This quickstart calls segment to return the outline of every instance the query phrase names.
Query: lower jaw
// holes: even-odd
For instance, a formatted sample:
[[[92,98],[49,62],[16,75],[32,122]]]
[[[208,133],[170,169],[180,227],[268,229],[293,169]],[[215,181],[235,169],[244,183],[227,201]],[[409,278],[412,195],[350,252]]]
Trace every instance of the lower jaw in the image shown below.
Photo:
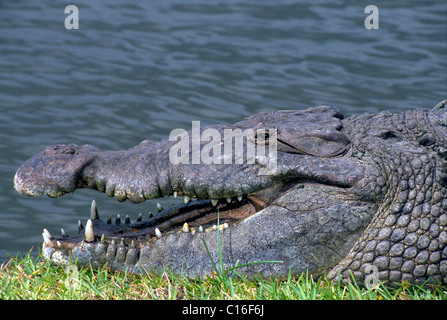
[[[118,243],[122,241],[130,243],[133,241],[138,245],[141,241],[146,241],[152,238],[160,238],[164,233],[181,232],[201,232],[221,228],[226,228],[250,217],[261,210],[265,207],[265,203],[255,197],[250,196],[240,199],[234,199],[231,201],[221,200],[216,204],[212,204],[210,200],[202,200],[192,201],[184,205],[175,206],[162,210],[158,216],[150,218],[144,221],[138,220],[132,224],[127,217],[126,222],[122,223],[118,217],[113,224],[110,217],[106,223],[99,219],[97,212],[96,203],[92,203],[91,221],[92,227],[91,234],[94,234],[93,238],[87,239],[87,224],[85,229],[79,221],[79,235],[69,237],[55,238],[44,228],[44,247],[52,247],[55,249],[72,249],[79,243],[83,241],[92,242],[99,240],[109,242],[114,241]]]
[[[138,261],[141,249],[149,243],[157,243],[160,238],[169,237],[177,233],[206,234],[210,232],[225,229],[249,218],[256,214],[262,202],[252,197],[251,199],[245,198],[241,200],[232,202],[220,201],[216,206],[212,205],[209,200],[203,200],[193,201],[186,205],[168,208],[165,213],[166,221],[139,230],[135,227],[147,225],[149,220],[132,223],[128,222],[122,223],[108,223],[101,221],[97,215],[96,203],[92,203],[92,211],[91,218],[84,229],[77,236],[69,237],[64,237],[57,239],[51,236],[48,231],[44,229],[44,241],[42,249],[42,254],[45,259],[50,261],[54,264],[65,266],[71,264],[74,259],[79,260],[80,265],[87,265],[94,261],[100,265],[106,262],[109,250],[115,252],[110,262],[117,261],[121,250],[126,258],[132,256],[129,252],[133,252],[134,259],[122,261],[116,264],[116,266],[124,266],[135,265]],[[106,229],[121,228],[134,228],[132,232],[118,233],[108,233]],[[92,228],[94,235],[92,239],[87,239],[87,228]],[[115,263],[110,264],[115,266]]]

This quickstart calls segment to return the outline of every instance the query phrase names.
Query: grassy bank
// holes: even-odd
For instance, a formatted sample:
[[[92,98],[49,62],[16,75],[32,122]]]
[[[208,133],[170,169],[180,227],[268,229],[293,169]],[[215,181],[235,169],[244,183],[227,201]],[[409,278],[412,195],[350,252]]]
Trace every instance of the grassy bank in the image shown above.
[[[355,284],[344,285],[323,279],[314,279],[310,276],[304,275],[297,278],[291,278],[286,281],[279,281],[275,279],[263,280],[259,279],[250,281],[236,277],[229,277],[218,274],[203,280],[189,280],[166,271],[158,275],[133,275],[123,272],[119,273],[111,272],[105,269],[93,270],[89,268],[62,268],[49,265],[39,257],[33,257],[29,254],[13,257],[0,267],[0,299],[200,299],[255,299],[259,300],[268,299],[326,299],[349,300],[447,300],[447,288],[439,286],[424,288],[415,285],[403,284],[398,289],[389,289],[382,285],[377,288],[369,290],[359,287]]]

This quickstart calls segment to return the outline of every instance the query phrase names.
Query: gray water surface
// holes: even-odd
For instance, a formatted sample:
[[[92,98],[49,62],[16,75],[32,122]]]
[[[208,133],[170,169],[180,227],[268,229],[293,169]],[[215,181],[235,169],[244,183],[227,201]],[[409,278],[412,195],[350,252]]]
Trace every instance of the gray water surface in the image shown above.
[[[66,3],[47,0],[33,1],[0,1],[0,262],[8,259],[8,252],[27,251],[32,247],[35,255],[42,240],[41,234],[44,227],[57,236],[62,226],[69,234],[76,233],[78,218],[84,222],[89,218],[90,201],[95,199],[103,216],[129,214],[134,220],[139,213],[156,212],[156,200],[139,204],[121,203],[94,190],[80,190],[57,199],[28,197],[18,194],[12,187],[13,174],[23,162],[48,145],[63,143],[92,144],[105,149],[127,149],[146,139],[166,139],[173,128],[191,128],[191,121],[200,119],[201,125],[236,122],[253,113],[283,109],[297,109],[320,105],[335,105],[346,115],[387,110],[398,112],[418,107],[429,109],[446,97],[447,79],[446,26],[447,3],[443,1],[310,1],[247,1],[237,0],[215,1],[153,1],[129,3],[125,1],[76,1],[79,11],[79,30],[66,30],[64,24]],[[379,30],[366,30],[364,8],[371,3],[379,8]],[[163,205],[167,206],[182,200],[160,199]]]

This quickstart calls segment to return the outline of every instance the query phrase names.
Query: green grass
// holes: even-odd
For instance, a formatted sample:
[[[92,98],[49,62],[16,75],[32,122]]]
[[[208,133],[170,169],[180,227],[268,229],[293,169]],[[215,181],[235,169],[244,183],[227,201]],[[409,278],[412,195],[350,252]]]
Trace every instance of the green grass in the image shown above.
[[[321,299],[340,300],[447,300],[447,288],[443,286],[435,286],[423,287],[403,283],[399,288],[391,289],[383,285],[371,290],[360,288],[355,284],[346,285],[330,281],[321,277],[317,279],[305,274],[295,277],[290,276],[286,281],[279,281],[275,279],[261,279],[249,280],[223,272],[215,274],[202,280],[189,280],[184,277],[176,275],[167,270],[159,274],[134,275],[123,272],[111,272],[106,269],[79,268],[74,267],[66,268],[52,266],[42,260],[41,256],[33,257],[30,252],[23,256],[18,254],[0,266],[0,299],[164,299],[224,300],[233,299],[255,300],[290,299],[297,300],[308,299],[317,300]]]

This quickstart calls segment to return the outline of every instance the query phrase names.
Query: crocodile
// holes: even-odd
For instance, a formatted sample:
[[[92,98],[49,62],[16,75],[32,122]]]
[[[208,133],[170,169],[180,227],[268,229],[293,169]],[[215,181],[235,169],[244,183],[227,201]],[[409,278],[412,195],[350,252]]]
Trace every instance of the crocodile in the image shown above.
[[[179,130],[164,141],[145,140],[135,147],[126,150],[108,151],[89,145],[62,144],[48,147],[25,162],[17,171],[14,178],[14,187],[19,193],[31,196],[59,197],[78,188],[95,189],[121,201],[141,202],[162,197],[184,197],[184,201],[165,209],[158,203],[158,212],[143,218],[141,213],[134,223],[128,218],[100,219],[95,201],[91,204],[90,217],[84,226],[79,222],[79,234],[68,236],[62,228],[62,236],[56,238],[45,228],[43,234],[42,256],[56,265],[65,266],[75,262],[80,266],[104,267],[131,272],[157,272],[166,267],[189,278],[204,277],[237,266],[237,273],[250,278],[257,277],[282,279],[305,272],[317,275],[325,274],[329,279],[353,279],[364,284],[371,275],[391,285],[407,282],[419,284],[447,284],[447,108],[445,99],[429,111],[419,108],[400,113],[383,112],[376,114],[364,113],[346,117],[334,106],[321,106],[300,110],[287,110],[259,113],[232,124],[193,127],[191,131]]]

